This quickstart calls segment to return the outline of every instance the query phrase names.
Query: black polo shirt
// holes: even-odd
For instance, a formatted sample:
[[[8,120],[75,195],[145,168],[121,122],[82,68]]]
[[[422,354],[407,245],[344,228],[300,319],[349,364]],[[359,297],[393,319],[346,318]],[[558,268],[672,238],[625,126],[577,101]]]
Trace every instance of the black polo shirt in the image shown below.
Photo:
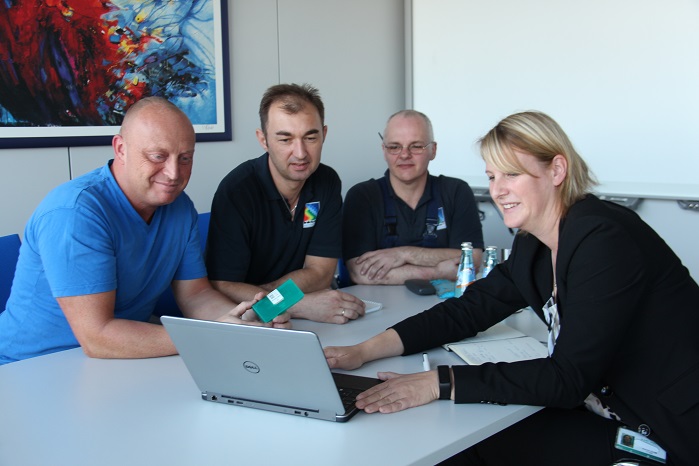
[[[436,244],[432,247],[460,249],[461,242],[468,241],[472,242],[474,248],[484,248],[482,228],[474,195],[468,184],[462,180],[441,175],[437,177],[429,175],[422,197],[414,210],[395,194],[389,182],[388,184],[389,196],[394,203],[397,223],[398,246],[421,246],[426,227],[428,204],[431,199],[431,184],[439,181],[441,200],[438,204],[442,209],[445,224],[438,229]],[[346,195],[343,210],[343,256],[346,261],[368,252],[380,249],[385,230],[384,223],[385,212],[382,192],[377,180],[371,179],[353,186]],[[384,176],[388,177],[388,169]]]
[[[210,279],[259,285],[276,280],[288,273],[303,268],[306,255],[333,258],[339,258],[341,254],[341,214],[342,204],[340,179],[333,169],[323,164],[307,179],[302,189],[295,217],[292,222],[287,205],[274,184],[268,166],[268,153],[260,157],[244,162],[223,178],[213,198],[206,253],[206,265]]]

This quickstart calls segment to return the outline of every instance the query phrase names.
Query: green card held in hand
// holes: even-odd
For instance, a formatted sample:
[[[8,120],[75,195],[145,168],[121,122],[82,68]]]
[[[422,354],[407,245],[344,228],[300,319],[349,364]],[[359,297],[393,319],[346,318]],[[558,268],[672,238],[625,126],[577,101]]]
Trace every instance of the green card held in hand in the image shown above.
[[[290,279],[271,292],[264,298],[253,305],[252,308],[263,322],[269,322],[295,304],[303,298],[304,294],[293,281]]]

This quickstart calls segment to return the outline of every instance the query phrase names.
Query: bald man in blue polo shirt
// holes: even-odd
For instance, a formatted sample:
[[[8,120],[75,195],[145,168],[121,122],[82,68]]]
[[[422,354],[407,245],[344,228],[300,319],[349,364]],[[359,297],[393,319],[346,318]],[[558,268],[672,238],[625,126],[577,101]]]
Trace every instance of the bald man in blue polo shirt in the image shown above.
[[[176,350],[164,328],[149,321],[159,296],[170,286],[185,317],[261,325],[250,308],[252,301],[237,305],[212,288],[207,278],[199,241],[196,210],[184,190],[190,178],[194,158],[195,132],[187,116],[173,104],[162,98],[149,97],[129,107],[119,134],[113,138],[114,159],[102,167],[59,186],[46,196],[27,223],[11,294],[5,310],[0,315],[0,365],[81,346],[87,356],[99,358],[143,358],[176,354]],[[289,316],[284,313],[267,326],[289,327]]]

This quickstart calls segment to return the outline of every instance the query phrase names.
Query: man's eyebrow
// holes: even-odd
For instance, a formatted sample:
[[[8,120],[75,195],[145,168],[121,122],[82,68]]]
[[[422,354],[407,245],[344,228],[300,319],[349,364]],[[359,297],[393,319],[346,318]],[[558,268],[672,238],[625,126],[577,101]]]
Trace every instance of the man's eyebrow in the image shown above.
[[[425,145],[425,142],[421,141],[423,140],[418,139],[407,144],[410,145],[417,144],[421,145]],[[387,140],[383,140],[385,145],[401,145],[401,143],[397,141],[391,141],[385,142]]]
[[[276,132],[275,131],[275,135],[280,136],[292,136],[292,133],[288,131],[281,130]],[[315,128],[306,132],[304,135],[305,136],[316,134],[320,134],[320,130],[316,128]]]

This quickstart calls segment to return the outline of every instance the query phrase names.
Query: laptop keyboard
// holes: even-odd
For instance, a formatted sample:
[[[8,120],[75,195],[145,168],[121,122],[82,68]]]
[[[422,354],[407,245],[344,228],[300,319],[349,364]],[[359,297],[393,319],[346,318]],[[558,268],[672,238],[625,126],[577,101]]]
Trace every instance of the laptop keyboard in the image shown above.
[[[364,390],[359,389],[347,388],[338,388],[339,394],[346,412],[353,408],[357,395]]]

